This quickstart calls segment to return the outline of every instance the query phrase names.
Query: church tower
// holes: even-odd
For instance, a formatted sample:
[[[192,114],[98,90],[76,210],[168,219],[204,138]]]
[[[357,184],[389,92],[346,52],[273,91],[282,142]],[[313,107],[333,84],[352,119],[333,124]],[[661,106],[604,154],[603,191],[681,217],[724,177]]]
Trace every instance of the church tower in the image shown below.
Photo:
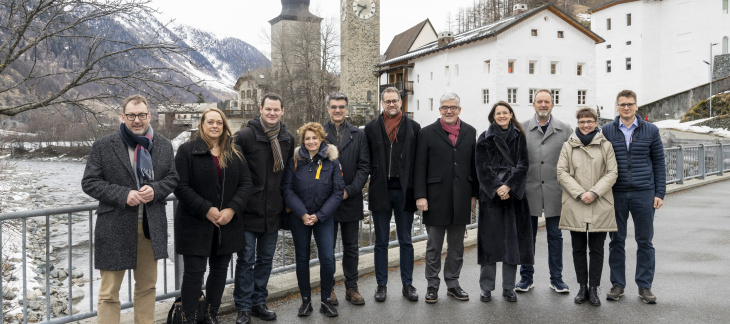
[[[269,21],[271,25],[271,62],[272,70],[277,74],[283,69],[289,68],[304,59],[309,62],[318,62],[315,64],[321,64],[321,31],[320,29],[322,18],[316,16],[309,12],[310,0],[281,0],[282,6],[282,10],[279,16]]]
[[[373,72],[380,61],[380,0],[341,0],[341,67],[340,90],[349,97],[351,113],[369,118],[373,117],[378,110],[379,95],[377,78]]]

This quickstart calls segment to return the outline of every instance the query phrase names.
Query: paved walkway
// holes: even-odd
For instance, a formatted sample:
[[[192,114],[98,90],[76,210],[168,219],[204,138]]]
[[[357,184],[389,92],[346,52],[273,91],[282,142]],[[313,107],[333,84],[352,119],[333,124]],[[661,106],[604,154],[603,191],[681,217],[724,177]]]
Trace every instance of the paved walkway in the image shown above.
[[[426,286],[423,261],[417,262],[414,272],[414,285],[418,290],[420,298],[418,302],[409,302],[401,296],[398,269],[393,267],[389,274],[390,281],[388,298],[385,303],[376,303],[372,297],[376,286],[374,275],[370,274],[360,277],[360,292],[367,298],[365,306],[355,306],[344,301],[344,287],[341,281],[334,287],[342,304],[338,305],[339,317],[330,319],[317,312],[319,305],[319,293],[313,295],[315,311],[308,319],[295,316],[300,303],[299,295],[295,295],[270,303],[270,308],[278,314],[277,323],[318,323],[322,322],[355,323],[487,323],[563,322],[568,323],[612,322],[629,323],[637,322],[690,323],[723,322],[730,317],[730,290],[728,286],[730,277],[730,210],[730,181],[722,181],[688,190],[682,190],[668,196],[663,207],[656,214],[654,244],[656,248],[656,274],[653,291],[658,297],[657,305],[645,305],[639,300],[636,286],[630,279],[624,298],[617,302],[604,301],[601,307],[573,304],[573,298],[577,287],[571,254],[570,236],[564,232],[564,279],[573,291],[569,294],[557,294],[550,289],[546,257],[547,252],[545,230],[539,230],[536,257],[536,288],[526,293],[518,293],[518,303],[508,303],[497,293],[490,303],[479,302],[479,295],[477,255],[474,246],[465,251],[463,268],[460,281],[462,286],[471,296],[471,301],[463,302],[447,297],[443,282],[437,305],[428,305],[424,301]],[[636,245],[633,239],[633,226],[630,224],[627,245],[627,278],[633,278]],[[610,286],[607,245],[601,289],[603,297]],[[235,313],[222,317],[222,324],[235,322]],[[678,189],[691,188],[686,184]],[[264,323],[255,318],[253,323]]]

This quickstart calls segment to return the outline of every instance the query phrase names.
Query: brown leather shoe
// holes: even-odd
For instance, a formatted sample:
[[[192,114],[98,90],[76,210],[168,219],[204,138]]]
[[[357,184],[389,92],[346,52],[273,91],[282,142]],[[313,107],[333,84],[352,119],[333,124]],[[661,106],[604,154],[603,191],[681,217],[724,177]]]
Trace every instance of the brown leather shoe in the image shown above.
[[[657,300],[656,296],[653,294],[649,288],[639,288],[639,293],[640,297],[644,303],[649,304],[656,304]]]
[[[339,304],[337,297],[335,293],[334,288],[331,292],[330,300],[331,304],[335,306]]]
[[[362,305],[366,304],[364,299],[358,291],[358,287],[353,287],[351,288],[347,288],[346,293],[346,300],[351,302],[354,305]]]

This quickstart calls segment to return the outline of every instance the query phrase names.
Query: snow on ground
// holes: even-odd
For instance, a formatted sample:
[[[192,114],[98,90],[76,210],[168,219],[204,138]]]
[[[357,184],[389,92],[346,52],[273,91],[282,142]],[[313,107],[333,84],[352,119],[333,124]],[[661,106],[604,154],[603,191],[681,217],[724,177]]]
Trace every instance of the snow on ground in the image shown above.
[[[184,131],[171,141],[174,151],[176,152],[180,145],[181,145],[189,140],[192,133],[188,131]]]
[[[662,129],[672,129],[697,133],[711,134],[730,138],[730,131],[725,129],[719,128],[711,128],[707,126],[693,126],[696,124],[703,122],[711,118],[707,118],[688,122],[681,123],[680,120],[675,119],[659,121],[653,123],[658,127]]]

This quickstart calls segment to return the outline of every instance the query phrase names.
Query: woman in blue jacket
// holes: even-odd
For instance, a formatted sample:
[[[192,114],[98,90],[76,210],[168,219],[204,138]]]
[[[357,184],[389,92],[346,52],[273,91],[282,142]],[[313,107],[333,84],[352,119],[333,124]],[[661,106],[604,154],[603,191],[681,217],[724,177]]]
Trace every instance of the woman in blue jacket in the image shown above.
[[[327,137],[323,128],[319,123],[309,122],[298,129],[301,145],[295,149],[293,157],[288,163],[282,183],[282,190],[286,206],[291,210],[289,224],[295,248],[296,272],[302,302],[298,316],[309,316],[312,310],[309,264],[312,233],[316,242],[320,266],[321,290],[321,305],[320,312],[331,318],[339,314],[329,300],[333,286],[334,262],[334,228],[333,215],[342,200],[345,185],[336,147],[322,142]]]

